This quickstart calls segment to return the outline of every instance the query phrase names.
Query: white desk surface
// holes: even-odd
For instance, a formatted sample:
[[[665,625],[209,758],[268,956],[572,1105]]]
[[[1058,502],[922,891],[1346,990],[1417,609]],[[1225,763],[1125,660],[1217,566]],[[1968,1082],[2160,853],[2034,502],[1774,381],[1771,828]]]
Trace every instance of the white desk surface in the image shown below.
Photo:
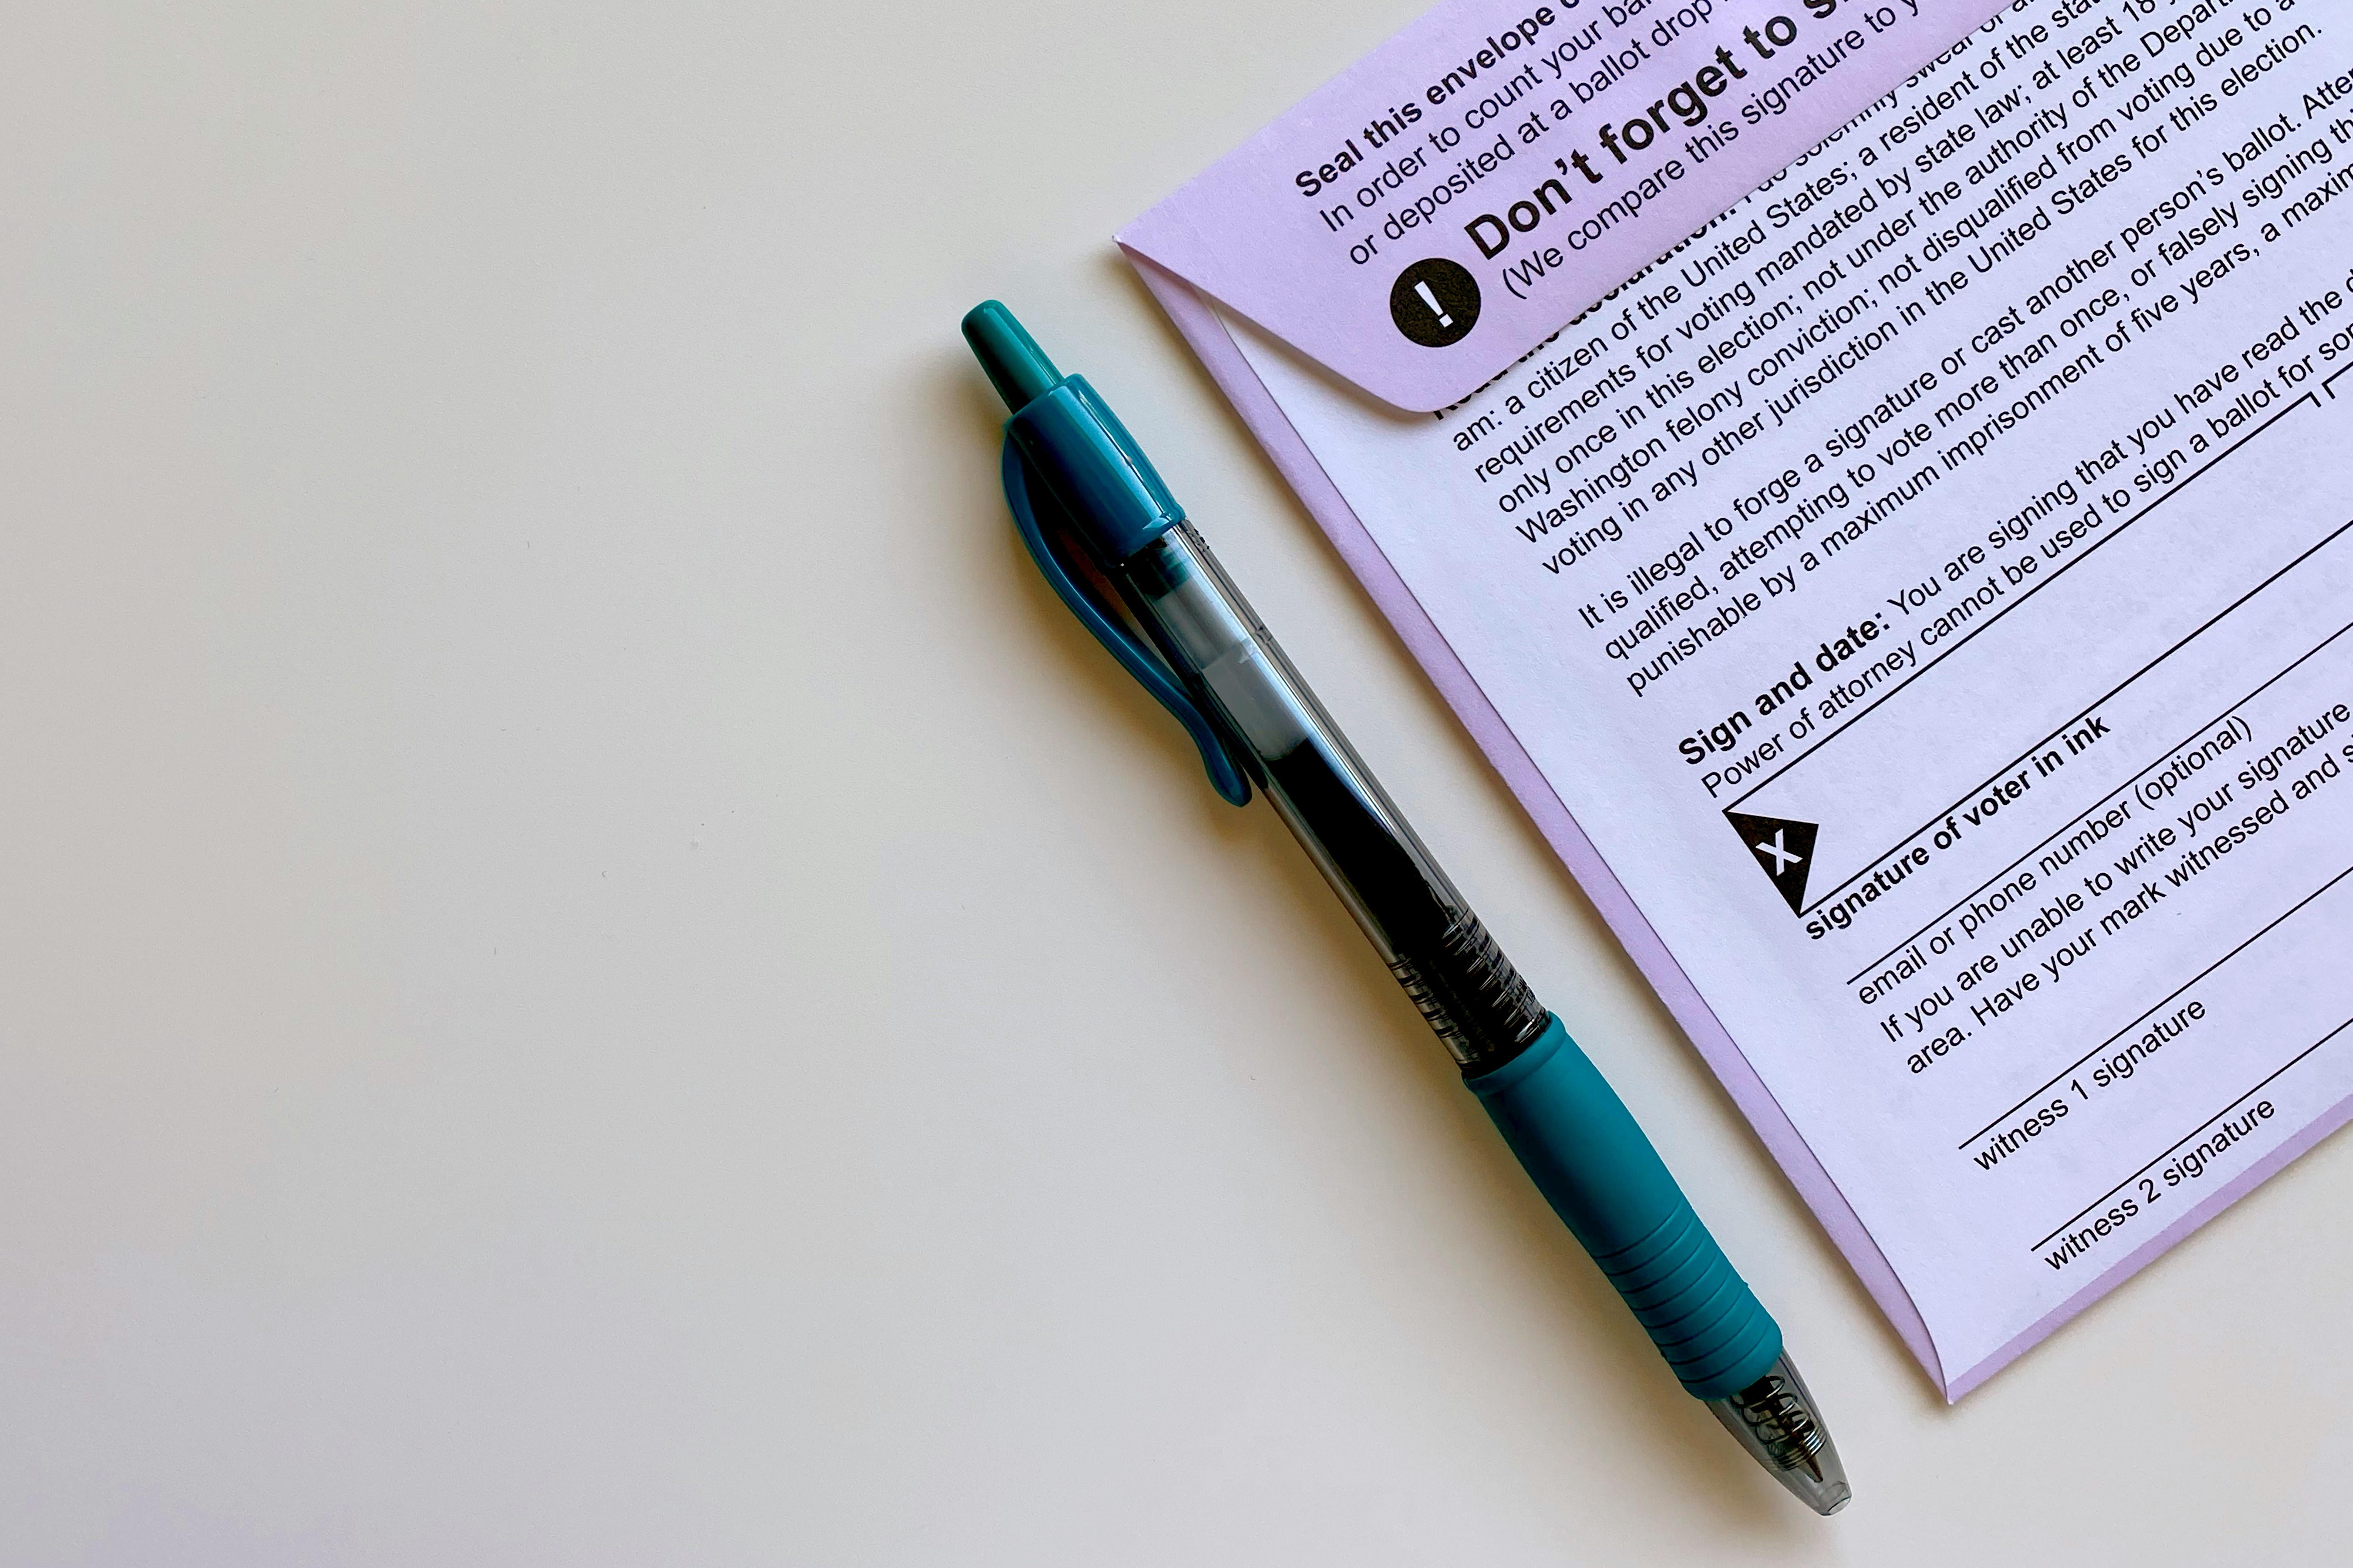
[[[2333,1141],[1955,1410],[1943,1407],[1703,1068],[1108,246],[1110,232],[1409,17],[1418,2],[628,6],[480,0],[465,5],[20,6],[0,60],[0,423],[7,500],[0,602],[0,1562],[15,1564],[2293,1563],[2334,1561],[2353,1390],[2353,1142]],[[1833,1415],[1859,1498],[1827,1524],[1784,1500],[1686,1397],[1514,1166],[1406,1003],[1269,812],[1216,803],[1180,734],[1060,610],[1018,549],[996,490],[997,411],[955,331],[964,309],[995,293],[1113,398],[1340,721],[1644,1122],[1788,1334]]]

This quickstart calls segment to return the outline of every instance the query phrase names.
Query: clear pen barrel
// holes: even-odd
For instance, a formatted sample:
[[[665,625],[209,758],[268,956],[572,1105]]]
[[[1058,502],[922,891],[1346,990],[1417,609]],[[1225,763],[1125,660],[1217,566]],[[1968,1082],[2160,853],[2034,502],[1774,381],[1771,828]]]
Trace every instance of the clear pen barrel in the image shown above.
[[[1180,524],[1125,563],[1113,575],[1129,605],[1204,705],[1212,709],[1248,753],[1239,759],[1271,799],[1448,1048],[1467,1072],[1492,1070],[1540,1035],[1547,1015],[1342,735],[1191,527]]]

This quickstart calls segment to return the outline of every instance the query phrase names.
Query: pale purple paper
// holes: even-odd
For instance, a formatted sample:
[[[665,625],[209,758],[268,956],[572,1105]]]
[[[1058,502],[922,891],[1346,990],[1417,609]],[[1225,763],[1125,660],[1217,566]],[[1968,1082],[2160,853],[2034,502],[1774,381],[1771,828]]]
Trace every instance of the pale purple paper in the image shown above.
[[[1866,1228],[1757,1074],[1275,402],[1210,306],[1213,298],[1377,397],[1400,407],[1428,411],[1461,399],[1617,285],[1788,164],[2000,6],[2000,0],[1922,0],[1920,22],[1890,34],[1768,127],[1746,135],[1624,226],[1609,230],[1525,301],[1491,284],[1497,270],[1453,225],[1433,224],[1412,231],[1413,247],[1357,268],[1288,184],[1293,166],[1422,77],[1458,43],[1501,31],[1535,7],[1519,0],[1447,0],[1117,237],[1134,266],[1281,472],[1356,575],[1710,1066],[1925,1371],[1948,1401],[1959,1399],[2353,1117],[2353,1098],[2341,1102],[1976,1365],[1948,1374],[1914,1301]],[[1404,260],[1441,254],[1473,268],[1484,300],[1478,328],[1450,350],[1426,350],[1406,340],[1388,318],[1389,284]],[[1627,108],[1636,95],[1611,90],[1542,138],[1547,161],[1575,139],[1589,148],[1592,122]],[[1744,25],[1805,7],[1719,0],[1715,19],[1688,41],[1713,44]],[[1695,63],[1669,49],[1639,79]],[[1559,10],[1581,26],[1594,18],[1574,1]],[[1841,5],[1841,25],[1862,7]]]
[[[1745,1056],[1268,392],[1205,298],[1181,279],[1131,250],[1129,259],[1217,384],[1424,669],[1712,1069],[1925,1372],[1949,1403],[1966,1395],[2353,1118],[2353,1097],[2341,1101],[2293,1138],[2239,1174],[1986,1359],[1947,1376],[1919,1311],[1871,1235]]]
[[[1846,0],[1821,20],[1800,0],[1718,0],[1712,16],[1581,106],[1567,84],[1612,47],[1645,46],[1683,8],[1656,0],[1620,27],[1591,0],[1548,6],[1556,20],[1525,48],[1506,50],[1479,80],[1381,149],[1366,148],[1360,128],[1373,116],[1420,95],[1450,62],[1475,63],[1476,52],[1535,13],[1538,0],[1444,0],[1119,234],[1122,246],[1157,263],[1366,392],[1399,408],[1430,412],[1467,396],[1559,327],[1805,153],[2001,7],[2002,0],[1917,0],[1879,8]],[[1633,220],[1611,222],[1578,248],[1573,236],[1695,132],[1738,122],[1743,98],[1776,81],[1791,62],[1852,35],[1862,47],[1797,96],[1793,107],[1752,127],[1640,207]],[[1390,318],[1391,288],[1408,264],[1434,257],[1461,263],[1479,283],[1482,302],[1475,326],[1459,342],[1434,349],[1409,341]],[[1671,86],[1691,77],[1729,44],[1750,75],[1708,104],[1711,120],[1689,130],[1681,124],[1622,166],[1599,151],[1597,127],[1640,120]],[[1473,142],[1542,110],[1547,129],[1395,241],[1379,235],[1381,216],[1434,184]],[[1318,213],[1357,187],[1356,174],[1319,197],[1303,196],[1293,175],[1324,163],[1353,136],[1369,174],[1415,150],[1430,162],[1371,212],[1334,229]],[[1604,183],[1565,174],[1571,203],[1490,259],[1464,230],[1469,220],[1529,196],[1572,149],[1584,152]],[[1547,75],[1541,52],[1570,42],[1598,23],[1599,42],[1448,153],[1427,147],[1426,136],[1465,112],[1509,67]],[[1767,63],[1742,43],[1742,28],[1788,17],[1799,38]],[[1567,259],[1514,296],[1503,270],[1548,243]],[[1883,9],[1900,19],[1886,33],[1874,32],[1866,15]],[[1350,244],[1377,239],[1379,254],[1352,262]],[[1548,113],[1556,98],[1570,109],[1561,119]]]
[[[2353,1096],[2337,1102],[2306,1128],[2227,1183],[2221,1189],[2115,1265],[2086,1287],[1959,1377],[1945,1390],[1948,1401],[1957,1401],[2088,1307],[2117,1287],[2353,1119]]]

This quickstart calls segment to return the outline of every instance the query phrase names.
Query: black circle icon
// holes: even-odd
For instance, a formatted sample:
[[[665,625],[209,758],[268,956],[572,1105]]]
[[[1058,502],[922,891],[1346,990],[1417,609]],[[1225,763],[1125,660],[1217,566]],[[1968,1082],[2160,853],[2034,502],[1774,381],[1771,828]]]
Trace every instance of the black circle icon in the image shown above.
[[[1400,272],[1392,288],[1389,303],[1393,320],[1404,337],[1424,347],[1443,348],[1460,341],[1474,328],[1482,306],[1478,283],[1467,268],[1451,260],[1440,258],[1418,260]]]

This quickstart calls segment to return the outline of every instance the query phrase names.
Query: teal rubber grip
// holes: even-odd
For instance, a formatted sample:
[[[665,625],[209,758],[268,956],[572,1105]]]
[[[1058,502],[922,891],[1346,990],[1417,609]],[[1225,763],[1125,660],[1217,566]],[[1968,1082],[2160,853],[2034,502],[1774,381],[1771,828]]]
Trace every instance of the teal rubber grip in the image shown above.
[[[1729,1397],[1762,1378],[1782,1353],[1781,1331],[1726,1258],[1621,1100],[1554,1016],[1535,1042],[1503,1067],[1467,1081],[1543,1194],[1627,1302],[1687,1392],[1703,1400]]]

